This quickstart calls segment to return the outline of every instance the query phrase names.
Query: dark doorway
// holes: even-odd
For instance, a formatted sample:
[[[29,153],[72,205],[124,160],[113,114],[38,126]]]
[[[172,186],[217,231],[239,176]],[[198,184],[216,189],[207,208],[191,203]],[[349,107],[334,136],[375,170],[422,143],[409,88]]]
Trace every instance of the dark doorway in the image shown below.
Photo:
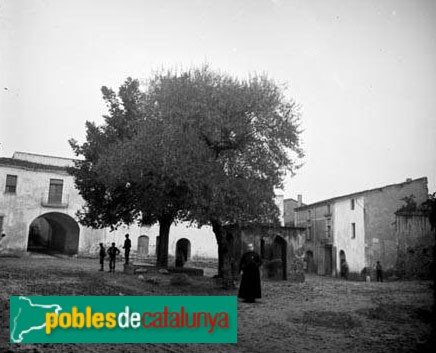
[[[266,256],[265,251],[265,239],[263,238],[261,238],[260,245],[260,255],[263,260]]]
[[[281,275],[282,280],[287,280],[287,243],[282,237],[278,236],[276,236],[274,240],[273,247],[273,259],[279,259],[281,263],[280,269]]]
[[[325,246],[324,251],[325,254],[324,259],[325,268],[324,274],[327,275],[332,275],[333,267],[333,263],[332,246],[328,245],[329,246]]]
[[[189,240],[185,238],[184,238],[177,240],[176,247],[176,267],[183,267],[186,261],[190,260],[191,252],[191,244]]]
[[[142,235],[138,237],[138,248],[137,253],[138,257],[142,258],[146,257],[149,253],[149,237],[145,235]]]
[[[344,251],[342,250],[340,250],[339,254],[340,264],[342,264],[345,260],[346,262],[346,256]]]
[[[66,214],[55,212],[47,213],[38,217],[30,224],[28,240],[27,251],[33,252],[54,253],[59,253],[71,255],[78,253],[79,237],[80,229],[77,223],[73,218]]]
[[[314,260],[313,256],[313,252],[309,250],[307,250],[305,256],[306,268],[306,272],[309,273],[314,273],[315,271]]]

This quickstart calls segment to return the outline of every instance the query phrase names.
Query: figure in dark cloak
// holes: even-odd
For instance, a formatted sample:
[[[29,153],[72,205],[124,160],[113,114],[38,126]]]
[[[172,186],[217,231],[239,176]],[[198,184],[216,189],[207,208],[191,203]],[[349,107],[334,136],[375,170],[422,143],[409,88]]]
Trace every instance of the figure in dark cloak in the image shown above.
[[[246,302],[254,303],[256,298],[261,298],[261,290],[260,273],[259,268],[262,264],[260,257],[254,250],[253,244],[248,244],[248,251],[245,253],[243,255],[240,262],[239,273],[243,272],[242,273],[241,281],[239,290],[238,297],[244,299],[245,303]]]

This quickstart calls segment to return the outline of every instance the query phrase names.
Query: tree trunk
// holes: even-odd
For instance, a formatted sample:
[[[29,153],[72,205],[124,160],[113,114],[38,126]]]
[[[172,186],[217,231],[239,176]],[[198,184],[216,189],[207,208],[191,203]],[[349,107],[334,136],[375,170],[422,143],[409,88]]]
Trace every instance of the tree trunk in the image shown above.
[[[164,267],[164,268],[168,267],[168,255],[169,235],[170,227],[173,222],[173,218],[168,216],[164,216],[159,219],[159,239],[157,251],[157,259],[156,266],[159,267]]]
[[[216,220],[212,220],[211,222],[213,230],[215,234],[218,246],[218,275],[222,280],[222,284],[225,289],[233,288],[233,276],[231,270],[231,265],[230,250],[228,246],[222,223]]]

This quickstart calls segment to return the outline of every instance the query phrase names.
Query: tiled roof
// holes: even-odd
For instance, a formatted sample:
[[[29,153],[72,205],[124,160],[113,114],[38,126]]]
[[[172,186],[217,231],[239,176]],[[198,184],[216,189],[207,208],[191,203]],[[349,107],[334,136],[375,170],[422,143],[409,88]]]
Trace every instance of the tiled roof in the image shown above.
[[[0,157],[0,165],[5,166],[22,168],[34,170],[42,170],[63,171],[67,172],[67,167],[49,165],[31,162],[18,159]]]
[[[382,191],[386,188],[404,185],[414,182],[419,181],[423,181],[427,182],[427,177],[421,177],[423,178],[419,178],[411,180],[396,184],[392,184],[381,187],[375,188],[370,189],[358,192],[348,194],[320,201],[310,204],[295,208],[295,211],[300,211],[308,209],[315,206],[319,206],[319,205],[331,203],[338,200],[350,198],[363,195],[366,194],[377,191]]]

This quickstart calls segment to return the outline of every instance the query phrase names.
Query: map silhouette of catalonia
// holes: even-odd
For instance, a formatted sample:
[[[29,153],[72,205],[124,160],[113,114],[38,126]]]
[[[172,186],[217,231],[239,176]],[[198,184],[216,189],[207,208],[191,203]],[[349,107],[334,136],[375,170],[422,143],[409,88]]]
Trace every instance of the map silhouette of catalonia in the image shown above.
[[[15,312],[10,314],[12,319],[10,337],[12,343],[21,343],[24,338],[23,336],[30,332],[37,330],[44,330],[46,325],[45,321],[46,313],[51,312],[59,313],[63,308],[57,304],[36,304],[32,302],[32,300],[24,296],[20,296],[15,306]]]

